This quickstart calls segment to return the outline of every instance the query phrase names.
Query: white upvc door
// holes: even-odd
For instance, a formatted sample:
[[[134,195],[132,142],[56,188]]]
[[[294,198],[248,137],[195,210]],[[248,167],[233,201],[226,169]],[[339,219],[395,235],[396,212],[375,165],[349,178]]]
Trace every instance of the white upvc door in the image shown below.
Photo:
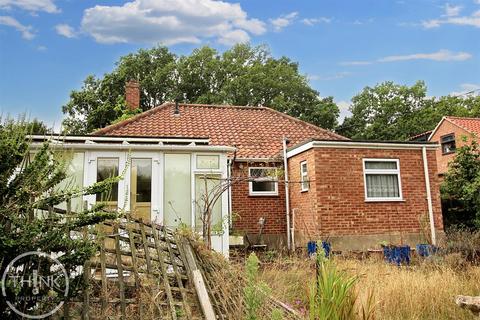
[[[118,165],[118,174],[124,177],[119,181],[117,189],[115,193],[118,195],[116,200],[117,204],[117,209],[121,210],[130,211],[132,202],[131,194],[132,166],[128,163],[137,159],[151,160],[151,195],[150,218],[153,221],[159,222],[163,221],[163,217],[161,208],[161,204],[163,199],[163,193],[161,189],[162,172],[161,171],[161,152],[136,152],[94,151],[88,151],[85,157],[85,169],[84,177],[85,185],[91,185],[97,182],[99,163],[109,161]],[[91,208],[98,200],[96,195],[87,195],[84,199]]]
[[[161,209],[161,205],[163,202],[163,193],[161,189],[163,177],[161,170],[162,166],[161,162],[162,158],[160,152],[149,152],[137,151],[135,152],[127,153],[127,157],[130,157],[131,164],[125,175],[125,183],[128,188],[135,188],[132,178],[132,171],[134,168],[135,160],[147,160],[151,161],[151,191],[150,220],[160,224],[163,220],[163,214]],[[132,201],[135,201],[129,189],[129,196],[127,200],[127,207],[129,211],[132,209]]]

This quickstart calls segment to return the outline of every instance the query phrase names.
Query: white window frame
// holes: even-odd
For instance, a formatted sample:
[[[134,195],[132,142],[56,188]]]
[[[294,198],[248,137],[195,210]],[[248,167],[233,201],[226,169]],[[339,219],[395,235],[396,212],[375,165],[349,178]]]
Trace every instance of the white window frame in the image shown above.
[[[300,170],[301,184],[300,182],[301,188],[301,192],[307,192],[309,189],[308,172],[308,165],[306,160],[300,162]],[[306,170],[304,172],[303,167],[305,165]],[[304,186],[305,182],[307,182],[306,185],[306,187]]]
[[[278,178],[272,178],[268,177],[260,178],[252,178],[251,174],[251,170],[254,169],[275,170],[275,171],[279,168],[273,167],[248,167],[249,185],[249,195],[252,196],[278,196]],[[275,188],[274,191],[253,191],[253,180],[261,182],[264,181],[271,181],[275,182],[274,185]]]
[[[403,198],[401,178],[400,167],[399,159],[372,158],[364,158],[363,161],[364,188],[365,198],[365,202],[393,202],[404,201]],[[367,188],[367,174],[387,174],[391,175],[396,174],[398,179],[399,197],[368,197]],[[366,169],[366,162],[395,162],[397,169]]]

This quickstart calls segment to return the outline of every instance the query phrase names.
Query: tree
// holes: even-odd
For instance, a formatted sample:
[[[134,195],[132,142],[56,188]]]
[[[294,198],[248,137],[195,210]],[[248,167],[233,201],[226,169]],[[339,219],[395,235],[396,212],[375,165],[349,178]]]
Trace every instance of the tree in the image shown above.
[[[0,126],[0,206],[0,274],[4,274],[7,265],[22,253],[38,251],[56,255],[67,271],[70,277],[70,296],[75,295],[82,286],[81,275],[77,268],[82,265],[97,251],[97,247],[91,240],[80,237],[71,237],[71,233],[79,233],[83,228],[97,223],[109,218],[115,218],[118,214],[104,211],[102,205],[67,216],[57,213],[53,208],[58,205],[80,196],[106,191],[119,177],[113,177],[85,189],[67,188],[58,188],[59,184],[67,178],[66,170],[68,164],[63,155],[46,143],[32,156],[26,137],[32,128],[28,123],[5,120]],[[6,300],[13,301],[16,296],[28,296],[29,288],[15,286],[7,281],[5,290],[8,299],[0,299],[0,318],[14,318],[11,309],[7,307]],[[41,269],[48,272],[50,264],[46,261],[23,265],[23,272]],[[46,306],[42,301],[37,304],[33,301],[26,301],[23,310],[41,309]],[[53,301],[64,297],[52,296]]]
[[[436,126],[443,116],[467,116],[476,117],[480,116],[480,97],[450,96],[444,96],[439,98],[427,97],[427,88],[424,82],[418,81],[411,87],[390,82],[385,82],[372,87],[365,87],[362,92],[353,97],[350,110],[353,114],[345,119],[342,125],[337,128],[337,132],[354,139],[389,140],[405,140],[416,134],[431,130]]]
[[[414,134],[423,131],[415,122],[415,114],[426,106],[432,100],[426,98],[426,87],[424,83],[420,81],[411,87],[395,84],[392,82],[385,82],[373,87],[365,87],[362,92],[352,98],[352,105],[350,109],[352,116],[346,118],[343,124],[339,129],[339,133],[355,139],[390,140],[403,140]]]
[[[458,149],[455,158],[450,164],[441,187],[442,198],[450,203],[448,210],[444,213],[445,225],[456,225],[460,224],[469,227],[480,228],[480,147],[474,139],[470,144],[467,144]]]
[[[300,73],[298,64],[285,57],[277,58],[272,57],[269,50],[264,46],[253,47],[247,44],[239,44],[221,54],[211,47],[196,48],[190,55],[178,57],[172,53],[165,47],[157,47],[147,50],[143,49],[123,57],[117,62],[114,70],[100,78],[88,76],[80,90],[73,90],[70,95],[70,101],[62,108],[67,117],[63,124],[66,133],[84,134],[112,123],[118,119],[128,117],[124,100],[124,86],[127,80],[134,79],[140,81],[141,93],[141,110],[147,110],[168,101],[177,100],[188,103],[223,104],[254,106],[267,106],[328,129],[334,129],[339,110],[332,97],[320,98],[319,93],[311,88],[306,77]]]

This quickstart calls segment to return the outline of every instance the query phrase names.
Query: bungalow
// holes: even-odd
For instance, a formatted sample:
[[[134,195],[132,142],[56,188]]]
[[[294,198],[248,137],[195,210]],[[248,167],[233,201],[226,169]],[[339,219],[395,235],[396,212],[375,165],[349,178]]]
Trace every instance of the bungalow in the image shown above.
[[[430,223],[427,232],[434,238],[443,230],[438,183],[436,156],[437,145],[433,143],[352,141],[344,137],[269,108],[261,107],[166,103],[131,118],[101,129],[87,136],[50,137],[61,147],[73,151],[72,173],[78,176],[77,184],[87,185],[103,179],[110,173],[126,173],[108,197],[97,195],[79,199],[78,204],[92,205],[96,202],[108,200],[110,206],[124,208],[141,217],[155,221],[170,227],[186,226],[198,230],[201,225],[198,206],[205,175],[217,177],[219,181],[231,182],[213,210],[214,222],[222,226],[212,239],[213,248],[228,255],[229,233],[245,235],[252,241],[257,241],[260,233],[263,242],[270,246],[304,247],[307,241],[328,238],[336,249],[366,249],[376,246],[382,241],[416,243],[424,232],[418,216],[428,215]],[[138,86],[129,86],[126,99],[128,105],[134,109],[139,105]],[[45,137],[33,137],[37,143]],[[127,158],[131,158],[130,165],[126,166]]]

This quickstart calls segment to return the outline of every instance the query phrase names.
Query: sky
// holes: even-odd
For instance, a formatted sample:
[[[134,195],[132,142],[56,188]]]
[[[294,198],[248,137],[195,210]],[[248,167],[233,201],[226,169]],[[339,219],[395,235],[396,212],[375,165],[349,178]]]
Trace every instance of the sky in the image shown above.
[[[323,96],[333,96],[340,107],[342,117],[348,115],[349,100],[366,86],[373,86],[384,81],[393,81],[400,84],[413,85],[418,79],[426,82],[429,96],[459,94],[480,89],[480,0],[447,1],[431,0],[300,0],[239,0],[235,1],[197,0],[131,0],[127,1],[55,0],[0,0],[0,114],[14,116],[25,113],[31,118],[37,118],[58,129],[63,117],[61,107],[68,101],[71,90],[79,89],[88,74],[100,76],[113,69],[116,61],[123,55],[160,44],[166,45],[178,55],[189,54],[193,49],[203,45],[212,46],[221,52],[240,42],[249,42],[254,45],[267,44],[275,57],[286,56],[299,63],[301,72],[307,75],[312,86]]]

